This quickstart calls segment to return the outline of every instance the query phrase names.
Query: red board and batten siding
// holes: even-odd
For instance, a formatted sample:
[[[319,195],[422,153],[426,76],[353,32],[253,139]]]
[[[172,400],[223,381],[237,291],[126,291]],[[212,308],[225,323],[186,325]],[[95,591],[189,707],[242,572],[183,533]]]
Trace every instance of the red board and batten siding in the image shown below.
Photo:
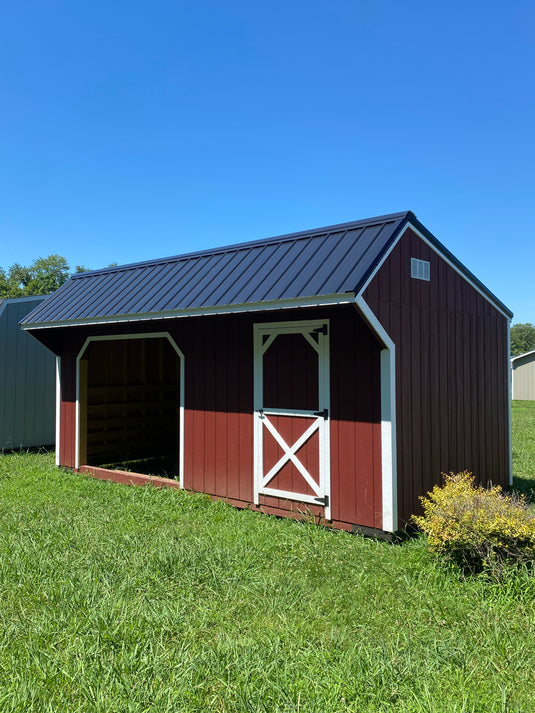
[[[350,528],[354,524],[378,529],[382,527],[380,381],[380,345],[354,306],[345,305],[334,308],[290,310],[260,314],[230,315],[72,328],[56,332],[54,350],[61,355],[61,432],[60,465],[75,466],[75,447],[76,357],[87,336],[153,332],[168,332],[185,355],[184,474],[186,488],[229,499],[238,504],[251,504],[253,499],[253,323],[258,322],[329,318],[331,326],[330,340],[331,460],[331,510],[333,522],[340,527]],[[264,510],[283,514],[297,509],[321,515],[324,509],[262,495],[260,504]],[[39,336],[45,341],[48,337],[44,330]]]
[[[365,299],[394,342],[396,351],[397,452],[399,526],[403,526],[418,508],[418,497],[440,482],[442,472],[470,470],[484,483],[508,485],[509,468],[507,319],[464,278],[412,231],[407,230],[363,294]],[[411,257],[430,261],[430,281],[411,279]]]
[[[381,528],[382,522],[380,428],[379,345],[354,308],[346,306],[335,309],[277,313],[263,315],[192,320],[193,329],[190,335],[172,332],[186,359],[185,465],[185,487],[250,504],[253,500],[253,369],[252,326],[254,322],[328,317],[331,321],[331,483],[332,517],[335,522]],[[266,510],[285,512],[298,509],[298,503],[262,495],[259,502]],[[299,510],[322,514],[322,508],[303,505]],[[185,329],[189,326],[184,322],[174,324]]]

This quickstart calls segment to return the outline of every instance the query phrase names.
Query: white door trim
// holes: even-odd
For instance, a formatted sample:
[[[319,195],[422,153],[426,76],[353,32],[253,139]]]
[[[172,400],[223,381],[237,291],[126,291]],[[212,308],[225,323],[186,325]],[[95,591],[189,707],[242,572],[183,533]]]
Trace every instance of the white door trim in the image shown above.
[[[330,483],[330,380],[329,355],[329,336],[330,324],[328,319],[315,320],[254,323],[254,501],[258,506],[260,495],[269,495],[317,505],[320,498],[324,498],[325,520],[331,520]],[[263,356],[279,334],[302,334],[318,355],[318,411],[325,411],[327,418],[304,410],[279,408],[265,409],[263,402]],[[309,495],[269,488],[268,483],[287,461],[292,461],[315,494]],[[277,431],[269,419],[270,415],[290,415],[296,417],[316,418],[313,422],[293,445],[287,444]],[[315,482],[295,454],[317,430],[319,434],[319,485]],[[265,476],[263,458],[263,431],[264,427],[270,432],[285,453],[276,465]],[[319,333],[317,342],[310,334],[316,329],[321,330],[325,326],[326,334]]]

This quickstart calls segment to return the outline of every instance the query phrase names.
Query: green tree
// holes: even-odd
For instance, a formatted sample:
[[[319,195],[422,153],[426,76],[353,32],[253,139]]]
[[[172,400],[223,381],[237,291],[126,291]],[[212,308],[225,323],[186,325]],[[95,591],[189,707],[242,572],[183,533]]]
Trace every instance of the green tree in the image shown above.
[[[0,268],[0,300],[9,296],[9,287],[6,273],[4,269]]]
[[[0,266],[0,299],[18,297],[50,294],[56,290],[73,274],[85,272],[91,269],[81,265],[76,265],[72,274],[65,258],[56,254],[43,258],[37,258],[27,267],[15,262],[7,271]],[[118,263],[112,263],[109,267],[116,266]]]
[[[55,254],[44,258],[38,258],[28,267],[15,263],[6,271],[0,267],[0,298],[49,294],[59,288],[69,278],[69,265],[64,257]]]
[[[524,353],[535,350],[535,326],[531,323],[520,323],[512,325],[510,332],[511,334],[511,356],[517,356]]]

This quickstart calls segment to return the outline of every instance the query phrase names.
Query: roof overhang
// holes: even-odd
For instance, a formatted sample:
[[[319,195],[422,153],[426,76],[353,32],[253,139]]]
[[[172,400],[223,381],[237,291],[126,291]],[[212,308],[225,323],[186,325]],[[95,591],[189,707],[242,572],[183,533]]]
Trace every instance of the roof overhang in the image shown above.
[[[354,303],[355,295],[352,291],[338,294],[325,295],[251,303],[223,305],[171,311],[102,316],[79,319],[59,321],[48,323],[21,324],[22,329],[27,331],[65,327],[74,327],[147,321],[230,314],[310,307],[318,307]]]
[[[533,355],[535,355],[535,350],[532,350],[517,356],[511,358],[511,363],[512,363],[517,360]]]

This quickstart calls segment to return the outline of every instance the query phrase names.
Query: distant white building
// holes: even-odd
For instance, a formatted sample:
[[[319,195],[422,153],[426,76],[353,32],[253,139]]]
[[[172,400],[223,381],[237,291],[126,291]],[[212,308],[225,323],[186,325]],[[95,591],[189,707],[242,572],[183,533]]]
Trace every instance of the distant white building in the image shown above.
[[[534,350],[515,357],[511,358],[512,378],[512,396],[513,400],[535,400],[535,350]]]

